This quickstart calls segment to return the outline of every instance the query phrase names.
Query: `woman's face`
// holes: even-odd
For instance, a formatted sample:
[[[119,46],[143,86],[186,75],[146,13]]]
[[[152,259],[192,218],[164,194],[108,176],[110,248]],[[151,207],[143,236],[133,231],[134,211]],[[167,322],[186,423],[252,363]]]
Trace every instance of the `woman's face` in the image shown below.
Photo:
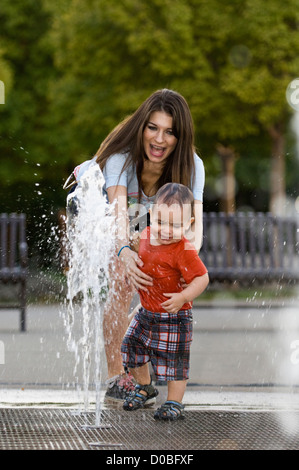
[[[161,111],[156,111],[152,113],[143,133],[143,142],[144,150],[149,160],[154,163],[163,163],[174,150],[178,140],[175,136],[172,128],[173,120],[171,116]]]

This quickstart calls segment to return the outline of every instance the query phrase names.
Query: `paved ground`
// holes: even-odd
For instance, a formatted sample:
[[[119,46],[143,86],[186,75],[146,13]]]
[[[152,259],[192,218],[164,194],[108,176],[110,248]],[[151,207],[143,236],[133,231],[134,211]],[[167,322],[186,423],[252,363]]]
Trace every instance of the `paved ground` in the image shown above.
[[[191,372],[186,399],[189,403],[203,405],[239,405],[246,402],[248,406],[265,404],[271,406],[276,402],[287,401],[289,396],[297,405],[297,392],[299,388],[299,324],[298,305],[291,302],[285,305],[233,306],[215,304],[194,308],[194,335],[191,358]],[[75,354],[68,350],[64,322],[64,308],[60,305],[30,305],[27,312],[27,330],[24,334],[19,331],[19,315],[17,311],[0,310],[0,402],[38,401],[42,398],[38,390],[43,390],[43,401],[73,402],[78,383],[82,385],[82,360],[74,374]],[[106,362],[102,354],[103,376],[104,382],[106,371]],[[162,399],[166,387],[161,387]],[[94,375],[91,370],[91,382]]]
[[[194,308],[194,335],[191,358],[191,376],[184,399],[187,419],[181,423],[160,423],[153,420],[153,412],[140,410],[132,414],[122,410],[120,406],[103,405],[105,386],[101,386],[98,399],[93,387],[87,394],[82,389],[82,359],[75,373],[75,354],[68,350],[64,323],[65,311],[60,305],[32,305],[27,308],[27,332],[19,332],[19,315],[16,311],[0,310],[0,449],[101,449],[100,457],[105,464],[110,458],[121,458],[120,450],[135,450],[129,458],[141,458],[146,462],[156,457],[157,451],[162,452],[161,458],[165,459],[170,452],[180,453],[180,448],[186,451],[197,469],[200,459],[196,452],[200,450],[223,449],[228,450],[299,449],[299,324],[298,305],[291,302],[284,305],[234,305],[214,304]],[[98,430],[95,425],[99,402],[101,419],[108,423],[108,429]],[[166,399],[166,387],[160,384],[157,406]],[[80,320],[75,329],[75,336],[80,337],[82,332]],[[135,453],[141,449],[151,449],[151,455]],[[103,380],[106,372],[106,361],[102,354]],[[75,320],[81,318],[79,310]],[[140,445],[140,435],[145,436]],[[95,375],[91,370],[91,382]],[[105,454],[104,449],[111,452]]]

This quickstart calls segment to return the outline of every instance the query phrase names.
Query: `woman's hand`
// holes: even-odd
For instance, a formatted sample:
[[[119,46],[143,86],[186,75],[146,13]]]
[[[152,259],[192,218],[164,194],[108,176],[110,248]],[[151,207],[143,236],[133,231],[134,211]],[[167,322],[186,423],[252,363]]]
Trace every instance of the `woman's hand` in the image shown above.
[[[181,277],[180,280],[181,285],[183,288],[184,290],[188,285],[185,281],[183,277]]]
[[[119,258],[124,265],[126,273],[129,277],[130,280],[134,286],[137,290],[139,289],[147,291],[148,290],[146,286],[150,286],[154,284],[151,277],[142,272],[139,268],[143,266],[143,261],[137,256],[139,255],[130,249],[131,248],[126,247],[121,251]]]

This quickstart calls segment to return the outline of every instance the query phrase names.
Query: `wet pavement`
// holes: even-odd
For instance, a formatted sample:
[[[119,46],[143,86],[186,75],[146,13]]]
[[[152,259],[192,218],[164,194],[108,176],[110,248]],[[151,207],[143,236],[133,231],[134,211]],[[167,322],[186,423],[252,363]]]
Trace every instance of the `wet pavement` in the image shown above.
[[[184,401],[186,409],[186,418],[178,428],[179,422],[173,423],[180,432],[177,441],[167,423],[167,434],[162,432],[161,424],[154,421],[150,410],[129,414],[112,406],[101,404],[104,420],[114,424],[108,434],[83,436],[77,429],[82,425],[83,415],[75,420],[81,419],[80,426],[74,422],[71,413],[83,411],[82,372],[81,364],[74,375],[75,356],[68,349],[61,305],[30,305],[27,312],[27,332],[19,332],[19,315],[17,311],[0,310],[0,414],[2,423],[9,422],[12,426],[10,431],[7,423],[0,444],[0,448],[15,448],[20,449],[29,444],[22,441],[23,432],[18,439],[18,430],[25,426],[28,434],[32,433],[30,448],[91,448],[91,439],[103,443],[92,448],[111,449],[118,444],[123,450],[144,449],[297,449],[299,444],[299,311],[297,302],[288,301],[275,304],[228,304],[217,302],[194,307],[194,336],[191,351],[191,374]],[[51,409],[57,423],[48,433],[44,445],[39,444],[45,428],[41,428],[34,424],[39,409],[40,423],[45,421]],[[141,444],[129,439],[124,430],[129,426],[137,432],[143,432],[145,424],[152,435]],[[90,395],[89,424],[94,421],[95,393],[91,386]],[[160,385],[157,406],[166,399],[166,386]],[[106,372],[105,361],[103,357],[103,379]],[[163,439],[153,439],[157,432]],[[66,438],[71,432],[73,436],[67,443]],[[58,441],[53,438],[59,434]]]
[[[213,304],[209,306],[195,307],[193,311],[194,333],[191,351],[191,367],[189,387],[227,388],[229,387],[249,388],[267,387],[290,388],[299,387],[299,305],[291,302],[280,306],[275,306],[268,304],[250,307],[237,304]],[[66,332],[63,319],[64,306],[58,305],[30,305],[27,311],[27,331],[22,334],[19,330],[19,315],[18,311],[0,310],[0,383],[1,387],[43,387],[69,389],[80,377],[80,372],[74,377],[75,354],[68,350]],[[103,378],[106,372],[105,356],[103,354]]]

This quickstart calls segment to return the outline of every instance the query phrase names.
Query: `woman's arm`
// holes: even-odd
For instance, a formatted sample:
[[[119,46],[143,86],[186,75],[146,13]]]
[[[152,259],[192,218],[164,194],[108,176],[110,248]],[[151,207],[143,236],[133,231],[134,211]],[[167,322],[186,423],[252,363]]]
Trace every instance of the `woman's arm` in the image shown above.
[[[127,207],[127,188],[124,186],[118,185],[120,186],[112,186],[107,188],[107,192],[109,203],[114,204],[114,214],[117,226],[116,228],[117,250],[119,254],[119,258],[125,266],[126,272],[129,275],[132,282],[136,289],[146,290],[146,285],[152,285],[152,281],[151,277],[142,272],[139,268],[143,266],[143,262],[139,257],[137,253],[129,248],[130,244],[129,223]],[[124,248],[119,252],[119,251],[123,246]]]
[[[201,201],[197,200],[195,200],[194,209],[194,221],[189,230],[186,234],[186,238],[194,245],[197,252],[199,252],[202,245],[203,233],[203,205]]]
[[[195,177],[192,184],[192,190],[194,197],[195,202],[194,207],[194,217],[195,219],[191,227],[191,232],[189,238],[186,234],[186,238],[196,247],[197,253],[201,249],[203,238],[203,197],[205,181],[205,170],[203,162],[201,158],[195,153],[194,155],[195,171]]]
[[[118,250],[125,245],[129,245],[129,224],[127,208],[127,188],[124,186],[112,186],[107,188],[107,192],[108,198],[110,204],[114,204],[114,212],[113,214],[115,218],[117,226],[116,225],[116,230],[117,246]]]

